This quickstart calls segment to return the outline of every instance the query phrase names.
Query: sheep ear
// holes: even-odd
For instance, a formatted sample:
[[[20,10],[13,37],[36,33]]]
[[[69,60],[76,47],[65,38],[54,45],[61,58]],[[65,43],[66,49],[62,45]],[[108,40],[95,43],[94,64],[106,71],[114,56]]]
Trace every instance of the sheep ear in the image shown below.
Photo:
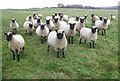
[[[75,25],[76,25],[76,23],[72,24]]]
[[[61,32],[64,33],[66,31]]]
[[[7,37],[7,33],[3,33],[6,35]]]
[[[15,35],[14,31],[13,33],[12,31],[12,35]]]

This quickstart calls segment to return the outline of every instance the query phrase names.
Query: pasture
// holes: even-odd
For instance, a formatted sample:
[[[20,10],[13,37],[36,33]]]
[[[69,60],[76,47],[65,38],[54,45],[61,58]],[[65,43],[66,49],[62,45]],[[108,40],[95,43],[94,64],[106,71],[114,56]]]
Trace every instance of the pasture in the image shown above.
[[[111,21],[112,27],[107,31],[107,35],[108,36],[104,37],[100,34],[98,35],[98,39],[95,43],[95,48],[89,48],[89,43],[85,44],[83,41],[81,45],[79,43],[79,38],[80,38],[77,34],[74,39],[74,44],[68,44],[68,46],[65,52],[65,54],[66,58],[62,58],[61,54],[59,59],[57,56],[53,48],[52,49],[51,47],[49,52],[47,52],[47,42],[43,44],[42,45],[38,37],[35,33],[35,31],[31,36],[27,35],[23,29],[23,23],[25,22],[25,18],[29,15],[35,13],[41,13],[43,16],[42,20],[44,21],[46,16],[51,15],[55,12],[62,12],[70,17],[75,16],[82,16],[85,14],[89,15],[88,16],[88,20],[87,27],[91,27],[91,16],[90,16],[93,12],[98,15],[100,16],[104,16],[110,18],[111,13],[112,14],[116,16],[118,19],[118,14],[117,10],[96,10],[68,9],[50,8],[46,8],[46,9],[26,10],[2,10],[2,78],[5,79],[117,79],[118,77],[118,20],[114,21]],[[20,34],[24,37],[26,43],[25,46],[25,50],[24,55],[20,57],[20,62],[17,62],[17,60],[12,60],[12,52],[9,50],[7,41],[4,32],[12,31],[11,30],[9,26],[10,22],[13,17],[17,19],[17,21],[20,25],[18,32]]]

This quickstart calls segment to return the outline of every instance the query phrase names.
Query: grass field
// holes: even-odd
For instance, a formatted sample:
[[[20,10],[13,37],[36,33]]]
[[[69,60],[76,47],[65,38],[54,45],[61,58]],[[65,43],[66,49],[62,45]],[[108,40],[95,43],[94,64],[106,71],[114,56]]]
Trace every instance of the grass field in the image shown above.
[[[51,48],[49,53],[45,50],[47,50],[47,43],[41,44],[40,40],[34,32],[32,36],[30,36],[25,34],[25,32],[22,27],[26,17],[30,14],[37,13],[42,13],[43,15],[43,22],[47,15],[51,15],[55,12],[63,12],[63,13],[68,15],[69,17],[79,15],[79,16],[83,16],[84,14],[88,14],[88,22],[87,26],[89,27],[91,26],[90,17],[90,16],[93,12],[98,15],[105,16],[110,18],[111,13],[112,14],[118,17],[118,13],[117,10],[91,10],[71,9],[60,9],[56,8],[52,9],[48,8],[47,9],[31,10],[27,11],[23,10],[2,10],[2,77],[4,79],[117,79],[118,77],[118,20],[110,22],[112,23],[112,27],[108,30],[107,35],[106,37],[102,37],[101,35],[98,36],[98,40],[96,42],[95,48],[89,48],[88,43],[86,44],[83,42],[80,46],[79,43],[79,37],[77,34],[74,39],[74,44],[69,44],[65,52],[65,54],[66,58],[62,58],[61,54],[60,57],[61,58],[57,58],[55,51]],[[17,19],[17,20],[20,25],[18,33],[22,35],[24,38],[26,43],[25,46],[25,52],[23,56],[21,56],[20,62],[17,62],[17,60],[12,60],[12,54],[10,50],[8,48],[8,43],[7,43],[5,35],[3,33],[6,32],[11,31],[10,26],[9,28],[10,21],[13,17]]]

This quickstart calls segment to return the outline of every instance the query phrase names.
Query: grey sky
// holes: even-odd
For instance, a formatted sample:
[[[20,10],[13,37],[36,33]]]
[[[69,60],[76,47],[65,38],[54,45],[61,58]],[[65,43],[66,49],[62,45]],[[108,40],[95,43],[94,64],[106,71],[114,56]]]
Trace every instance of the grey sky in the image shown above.
[[[64,5],[73,4],[82,4],[84,6],[92,6],[96,7],[103,6],[114,6],[118,5],[119,0],[2,0],[2,3],[1,1],[0,6],[1,4],[0,9],[12,8],[17,9],[31,8],[36,7],[53,7],[57,6],[58,3],[63,3]]]

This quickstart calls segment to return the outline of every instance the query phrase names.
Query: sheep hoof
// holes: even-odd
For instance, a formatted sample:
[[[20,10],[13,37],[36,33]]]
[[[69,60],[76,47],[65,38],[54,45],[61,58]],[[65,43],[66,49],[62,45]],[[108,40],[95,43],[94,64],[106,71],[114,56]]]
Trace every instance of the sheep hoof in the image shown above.
[[[49,49],[46,50],[49,51]]]
[[[65,56],[62,57],[65,58]]]

